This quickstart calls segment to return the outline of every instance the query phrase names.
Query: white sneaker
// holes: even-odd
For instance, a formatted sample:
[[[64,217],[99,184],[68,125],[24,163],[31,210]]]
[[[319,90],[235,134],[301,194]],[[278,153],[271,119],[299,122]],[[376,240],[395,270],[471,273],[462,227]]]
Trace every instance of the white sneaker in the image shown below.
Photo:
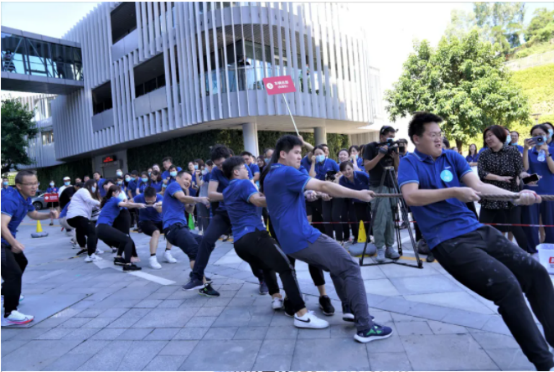
[[[96,255],[101,254],[105,253],[104,252],[104,251],[98,248],[97,248],[95,253]]]
[[[301,317],[299,317],[295,313],[294,318],[294,326],[298,328],[302,328],[321,329],[329,327],[329,323],[326,321],[315,316],[313,311],[309,311]]]
[[[284,302],[282,298],[273,298],[272,302],[272,306],[273,310],[279,310],[283,308],[284,304]]]
[[[158,262],[156,256],[151,256],[149,259],[149,261],[151,268],[156,269],[161,269],[162,267]]]
[[[85,262],[89,263],[90,262],[95,262],[103,260],[102,258],[97,256],[94,254],[90,255],[92,256],[88,256],[85,258]]]
[[[21,313],[16,310],[13,310],[7,318],[6,318],[9,324],[25,324],[30,322],[34,320],[34,316],[30,315],[26,315]]]
[[[177,263],[178,261],[174,258],[169,250],[166,250],[164,253],[164,257],[166,261],[166,262],[171,263]]]

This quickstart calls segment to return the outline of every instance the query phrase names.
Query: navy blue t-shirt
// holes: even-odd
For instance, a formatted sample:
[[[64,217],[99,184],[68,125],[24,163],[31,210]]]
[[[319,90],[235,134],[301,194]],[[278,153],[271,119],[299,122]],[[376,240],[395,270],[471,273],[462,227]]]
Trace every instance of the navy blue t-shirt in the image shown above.
[[[14,238],[16,238],[16,232],[20,224],[28,213],[35,210],[30,197],[25,199],[17,189],[13,188],[2,190],[1,195],[1,213],[11,217],[8,228]],[[8,243],[2,236],[1,242],[7,245]]]
[[[107,202],[102,208],[99,216],[97,222],[97,226],[101,224],[105,224],[111,226],[112,226],[114,221],[118,216],[120,212],[121,208],[118,204],[123,201],[117,197],[111,197]]]
[[[325,181],[325,177],[327,173],[327,172],[332,171],[339,172],[339,167],[337,163],[332,159],[325,159],[324,162],[320,163],[316,163],[315,167],[316,177],[314,177],[320,180]]]
[[[136,196],[137,181],[130,180],[132,181],[129,181],[127,189],[131,192],[131,194],[133,197]]]
[[[97,185],[99,193],[102,198],[105,197],[106,193],[108,193],[104,190],[103,186],[107,179],[101,178],[97,181]]]
[[[311,167],[311,161],[308,157],[308,155],[307,155],[303,157],[301,161],[301,166],[303,166],[309,173],[309,171]]]
[[[258,165],[254,162],[253,162],[248,166],[253,176],[254,177],[256,173],[260,173],[260,170]]]
[[[361,171],[353,171],[353,183],[349,180],[343,175],[339,180],[339,184],[350,189],[361,191],[362,190],[369,190],[369,174]],[[367,202],[357,199],[351,199],[357,203],[365,203]]]
[[[480,156],[478,152],[477,154],[473,155],[467,155],[466,157],[466,161],[469,163],[473,163],[473,162],[477,163],[479,159]]]
[[[472,171],[469,165],[463,156],[453,151],[443,149],[442,154],[435,161],[431,156],[423,154],[416,150],[411,156],[401,159],[398,172],[398,182],[401,189],[406,184],[415,183],[419,184],[419,190],[435,190],[461,186],[461,178]],[[474,213],[467,208],[466,204],[455,198],[445,200],[424,206],[410,206],[411,210],[430,249],[447,240],[464,235],[477,229],[482,226],[477,220]]]
[[[293,167],[280,164],[273,164],[264,181],[264,191],[272,224],[283,251],[288,254],[294,253],[306,248],[310,244],[315,242],[322,233],[310,225],[306,217],[306,211],[304,193],[305,186],[312,178],[308,175],[299,171]]]
[[[145,182],[144,183],[141,179],[140,182],[138,184],[139,194],[145,193],[144,192],[144,191],[149,185],[149,181]]]
[[[217,190],[218,193],[223,193],[223,192],[228,185],[230,180],[226,178],[223,173],[219,168],[215,167],[214,167],[212,171],[210,181],[215,181],[219,182]],[[224,201],[219,201],[219,205],[217,209],[219,211],[226,211],[226,207]]]
[[[528,150],[529,167],[528,174],[534,174],[536,173],[543,177],[539,181],[537,186],[526,186],[523,188],[534,191],[538,194],[541,195],[551,194],[554,189],[554,174],[549,170],[546,158],[543,162],[538,161],[538,152],[535,146],[532,149]]]
[[[259,192],[250,180],[242,179],[235,179],[230,182],[228,186],[223,192],[224,199],[232,226],[233,235],[235,242],[245,235],[256,230],[262,231],[265,230],[258,213],[258,207],[250,203],[250,197]]]
[[[143,221],[162,222],[162,216],[155,208],[151,206],[147,206],[147,208],[139,209],[139,222]],[[147,204],[143,193],[134,197],[133,199],[135,203],[140,203]],[[157,194],[155,203],[163,202],[163,196]]]
[[[153,187],[156,191],[157,193],[161,192],[162,188],[163,182],[159,181],[150,181],[150,187]]]
[[[177,223],[180,223],[187,226],[187,222],[185,216],[185,205],[174,196],[177,192],[181,192],[185,193],[177,181],[167,186],[164,196],[164,201],[162,205],[162,209],[163,227],[165,229]]]

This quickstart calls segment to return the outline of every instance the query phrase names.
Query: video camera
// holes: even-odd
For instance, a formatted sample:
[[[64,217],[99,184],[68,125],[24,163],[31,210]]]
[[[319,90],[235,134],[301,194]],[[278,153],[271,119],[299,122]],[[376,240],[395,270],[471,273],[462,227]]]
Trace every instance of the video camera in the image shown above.
[[[388,150],[387,154],[390,155],[394,152],[398,153],[398,149],[400,144],[404,144],[403,142],[399,141],[394,141],[394,139],[390,137],[387,141],[379,143],[377,143],[377,147],[380,148],[384,146],[388,146]]]

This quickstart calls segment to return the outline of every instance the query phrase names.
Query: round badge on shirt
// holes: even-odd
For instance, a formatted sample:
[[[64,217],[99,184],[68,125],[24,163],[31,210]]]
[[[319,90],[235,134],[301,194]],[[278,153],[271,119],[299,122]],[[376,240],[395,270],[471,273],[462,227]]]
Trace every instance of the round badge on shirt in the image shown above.
[[[453,179],[453,175],[451,171],[449,170],[443,170],[440,175],[441,179],[445,182],[451,182]]]

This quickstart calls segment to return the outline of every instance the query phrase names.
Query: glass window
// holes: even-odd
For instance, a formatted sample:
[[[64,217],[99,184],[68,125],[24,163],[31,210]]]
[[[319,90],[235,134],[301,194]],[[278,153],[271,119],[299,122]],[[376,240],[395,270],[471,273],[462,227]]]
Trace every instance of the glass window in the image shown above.
[[[166,84],[165,79],[165,75],[161,75],[156,78],[157,82],[157,88],[160,88],[165,86]]]
[[[149,93],[156,89],[156,78],[154,78],[144,83],[145,89],[145,94]]]

